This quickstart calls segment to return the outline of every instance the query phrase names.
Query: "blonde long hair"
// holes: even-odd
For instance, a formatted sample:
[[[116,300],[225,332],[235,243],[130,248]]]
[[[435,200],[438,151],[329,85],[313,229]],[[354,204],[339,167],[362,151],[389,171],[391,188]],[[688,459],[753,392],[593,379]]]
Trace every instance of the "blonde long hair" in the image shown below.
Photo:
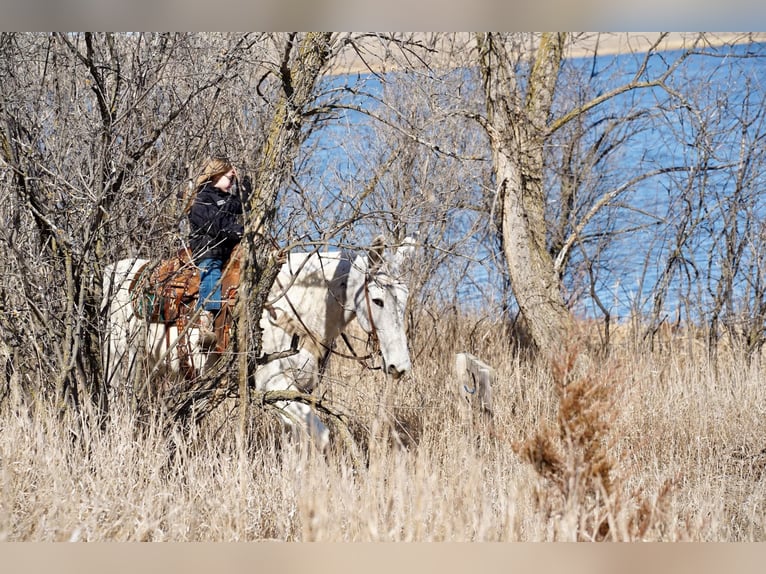
[[[214,183],[234,167],[231,161],[225,155],[208,158],[196,179],[193,186],[191,186],[185,203],[184,212],[189,213],[198,193],[207,183]]]

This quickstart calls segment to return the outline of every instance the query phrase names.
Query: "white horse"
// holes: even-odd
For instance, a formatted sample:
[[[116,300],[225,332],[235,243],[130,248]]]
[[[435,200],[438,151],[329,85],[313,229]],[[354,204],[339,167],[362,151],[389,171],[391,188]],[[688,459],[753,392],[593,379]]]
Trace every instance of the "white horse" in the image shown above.
[[[398,378],[411,369],[405,326],[405,310],[408,298],[408,289],[403,277],[406,273],[405,261],[413,249],[414,241],[408,237],[397,250],[386,251],[383,239],[379,237],[367,253],[353,257],[345,252],[291,253],[283,264],[272,289],[268,306],[260,321],[263,332],[262,351],[267,355],[292,350],[294,354],[273,360],[256,368],[255,383],[258,390],[278,390],[295,389],[309,393],[315,388],[320,364],[349,323],[356,318],[361,328],[379,343],[383,369],[387,375]],[[145,378],[152,373],[182,379],[190,368],[201,375],[216,362],[220,355],[202,349],[198,329],[192,324],[180,342],[177,326],[146,322],[136,314],[129,287],[147,259],[125,259],[107,267],[103,282],[104,309],[108,309],[104,364],[107,381],[130,388],[138,371]],[[281,403],[284,421],[289,425],[296,419],[324,449],[329,440],[329,430],[306,404],[295,402]]]

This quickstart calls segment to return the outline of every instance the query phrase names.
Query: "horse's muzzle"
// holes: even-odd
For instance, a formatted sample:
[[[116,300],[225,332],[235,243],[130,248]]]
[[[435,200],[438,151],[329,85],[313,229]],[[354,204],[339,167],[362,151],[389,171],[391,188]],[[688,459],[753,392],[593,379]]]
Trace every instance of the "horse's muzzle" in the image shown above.
[[[401,370],[394,365],[389,365],[386,369],[386,374],[396,380],[400,379],[408,370]]]

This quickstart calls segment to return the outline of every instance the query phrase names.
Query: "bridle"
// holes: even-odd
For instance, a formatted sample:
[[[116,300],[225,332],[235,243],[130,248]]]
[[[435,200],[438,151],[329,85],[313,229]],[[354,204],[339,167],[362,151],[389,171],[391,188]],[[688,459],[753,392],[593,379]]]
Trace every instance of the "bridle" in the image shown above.
[[[377,327],[375,325],[370,298],[369,288],[369,284],[372,279],[368,270],[365,274],[364,286],[366,306],[371,329],[368,335],[368,340],[367,344],[368,348],[372,345],[374,352],[378,352],[380,347]],[[354,359],[358,361],[370,370],[382,370],[381,366],[374,366],[367,364],[367,360],[373,358],[373,352],[363,357],[358,356],[350,342],[346,334],[342,331],[341,337],[346,345],[352,353],[353,357],[340,353],[333,349],[332,352],[341,356]]]
[[[374,345],[379,347],[379,342],[378,331],[376,326],[374,320],[370,298],[369,285],[373,279],[369,271],[365,273],[364,289],[365,291],[365,299],[367,307],[367,311],[371,329],[369,335],[369,339]]]

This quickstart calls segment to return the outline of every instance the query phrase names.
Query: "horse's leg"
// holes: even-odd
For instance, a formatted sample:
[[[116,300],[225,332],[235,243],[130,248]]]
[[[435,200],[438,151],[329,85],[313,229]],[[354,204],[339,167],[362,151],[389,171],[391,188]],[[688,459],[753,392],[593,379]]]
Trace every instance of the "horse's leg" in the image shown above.
[[[107,329],[108,339],[106,343],[103,347],[104,378],[106,387],[115,391],[122,391],[128,376],[128,365],[132,362],[126,334],[124,329],[113,323],[108,323],[106,329]]]
[[[308,405],[294,401],[290,401],[281,405],[281,409],[286,415],[282,413],[282,419],[293,418],[300,421],[301,426],[316,445],[320,451],[324,452],[328,447],[330,439],[330,434],[329,430],[315,413]]]
[[[306,384],[309,378],[315,378],[315,374],[310,361],[296,364],[291,358],[276,360],[260,367],[256,373],[257,388],[262,391],[295,389],[304,392],[310,392],[312,386]],[[274,404],[279,410],[280,415],[287,427],[298,431],[296,424],[313,440],[320,450],[324,451],[329,443],[330,435],[329,430],[309,405],[295,401],[281,401]]]

